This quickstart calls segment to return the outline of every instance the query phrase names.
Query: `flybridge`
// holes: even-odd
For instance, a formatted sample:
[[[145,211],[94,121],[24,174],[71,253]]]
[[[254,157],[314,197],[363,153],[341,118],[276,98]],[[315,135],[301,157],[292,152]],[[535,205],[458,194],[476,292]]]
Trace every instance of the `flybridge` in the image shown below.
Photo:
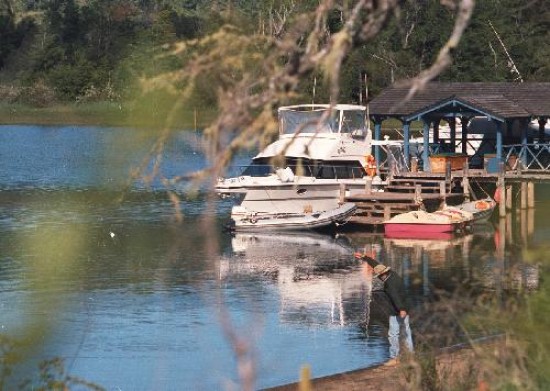
[[[298,105],[281,107],[278,111],[280,135],[286,135],[309,134],[313,133],[321,135],[329,133],[346,133],[366,136],[367,132],[366,125],[366,106],[350,105],[307,104],[305,105]]]

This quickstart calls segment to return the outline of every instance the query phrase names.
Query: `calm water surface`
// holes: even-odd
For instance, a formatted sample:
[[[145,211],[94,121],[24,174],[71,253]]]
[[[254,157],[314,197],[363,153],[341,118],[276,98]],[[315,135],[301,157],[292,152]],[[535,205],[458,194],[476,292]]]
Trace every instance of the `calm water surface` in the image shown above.
[[[213,208],[206,208],[206,191],[193,192],[185,181],[174,187],[180,194],[184,223],[176,223],[174,206],[158,179],[150,183],[130,179],[129,171],[142,163],[154,140],[145,132],[127,129],[70,127],[0,126],[0,332],[9,336],[34,335],[37,343],[26,364],[16,371],[18,380],[34,376],[37,360],[62,356],[68,372],[111,390],[222,390],[238,384],[237,363],[224,324],[252,346],[250,358],[257,364],[257,388],[268,387],[296,380],[301,366],[309,363],[314,377],[380,364],[388,358],[388,344],[380,321],[368,311],[372,283],[367,271],[351,257],[354,250],[367,248],[402,274],[416,309],[428,300],[435,289],[451,290],[468,280],[491,290],[537,284],[537,270],[521,261],[521,248],[544,241],[549,236],[548,189],[540,185],[537,191],[537,216],[530,216],[531,227],[499,235],[498,222],[480,227],[470,234],[441,241],[391,239],[369,233],[345,232],[337,236],[322,234],[243,234],[232,236],[222,230],[232,205],[230,200],[215,200]],[[203,168],[208,164],[202,152],[203,140],[193,132],[176,132],[167,144],[160,167],[160,175],[169,178]],[[504,283],[495,272],[502,263],[516,274]],[[204,231],[204,215],[213,218],[212,230]],[[496,251],[505,239],[505,251]],[[413,318],[413,330],[422,320]]]

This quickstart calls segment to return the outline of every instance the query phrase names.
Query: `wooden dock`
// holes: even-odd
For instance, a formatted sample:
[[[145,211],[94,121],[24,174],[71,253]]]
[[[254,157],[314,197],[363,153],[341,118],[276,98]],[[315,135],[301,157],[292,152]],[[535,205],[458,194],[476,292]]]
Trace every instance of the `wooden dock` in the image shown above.
[[[372,191],[368,183],[364,192],[355,192],[345,197],[343,201],[356,203],[357,211],[350,221],[351,223],[378,226],[397,214],[424,209],[431,211],[438,209],[442,202],[446,202],[450,200],[457,200],[456,203],[460,202],[464,197],[463,193],[453,193],[452,182],[445,178],[424,175],[420,177],[413,177],[397,176],[389,179],[383,191]]]
[[[505,217],[508,211],[514,210],[513,199],[518,200],[514,208],[519,210],[533,208],[535,183],[550,182],[550,170],[522,170],[517,167],[513,169],[502,167],[499,172],[489,172],[485,169],[469,169],[466,164],[462,170],[452,170],[448,169],[443,173],[421,172],[401,172],[394,175],[390,170],[386,172],[387,181],[382,192],[373,189],[367,178],[364,192],[355,192],[347,196],[341,196],[341,202],[354,202],[357,206],[357,213],[351,218],[350,223],[378,226],[398,214],[423,209],[431,212],[437,209],[443,202],[453,205],[475,197],[472,184],[488,196],[494,196],[498,192],[499,204],[499,217]],[[345,188],[340,192],[345,195]]]

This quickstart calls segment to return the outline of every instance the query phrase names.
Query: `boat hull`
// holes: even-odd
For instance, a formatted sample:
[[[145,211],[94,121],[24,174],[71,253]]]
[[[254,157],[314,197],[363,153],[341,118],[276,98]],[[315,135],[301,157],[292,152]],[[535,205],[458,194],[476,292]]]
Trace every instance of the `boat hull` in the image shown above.
[[[237,212],[232,213],[232,230],[240,232],[271,231],[289,231],[317,229],[333,225],[343,224],[356,212],[356,206],[351,203],[346,203],[336,208],[322,212],[304,213],[252,213],[237,209]]]
[[[458,206],[457,208],[471,213],[473,214],[473,219],[474,223],[480,223],[487,222],[491,217],[493,213],[496,208],[497,204],[494,200],[490,198],[480,200],[476,201],[466,202]]]
[[[433,237],[435,235],[452,233],[460,229],[460,223],[454,223],[450,222],[445,224],[415,223],[385,223],[384,228],[386,236],[393,236],[417,238]]]

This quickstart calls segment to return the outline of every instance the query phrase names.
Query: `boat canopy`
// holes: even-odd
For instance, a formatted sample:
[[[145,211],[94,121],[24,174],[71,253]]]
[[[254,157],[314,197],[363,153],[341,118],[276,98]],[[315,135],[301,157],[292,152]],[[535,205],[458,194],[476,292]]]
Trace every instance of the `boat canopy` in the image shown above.
[[[280,107],[278,112],[279,118],[280,134],[311,133],[319,134],[322,133],[352,133],[355,131],[363,132],[366,127],[366,107],[357,105],[319,105],[311,104]]]

